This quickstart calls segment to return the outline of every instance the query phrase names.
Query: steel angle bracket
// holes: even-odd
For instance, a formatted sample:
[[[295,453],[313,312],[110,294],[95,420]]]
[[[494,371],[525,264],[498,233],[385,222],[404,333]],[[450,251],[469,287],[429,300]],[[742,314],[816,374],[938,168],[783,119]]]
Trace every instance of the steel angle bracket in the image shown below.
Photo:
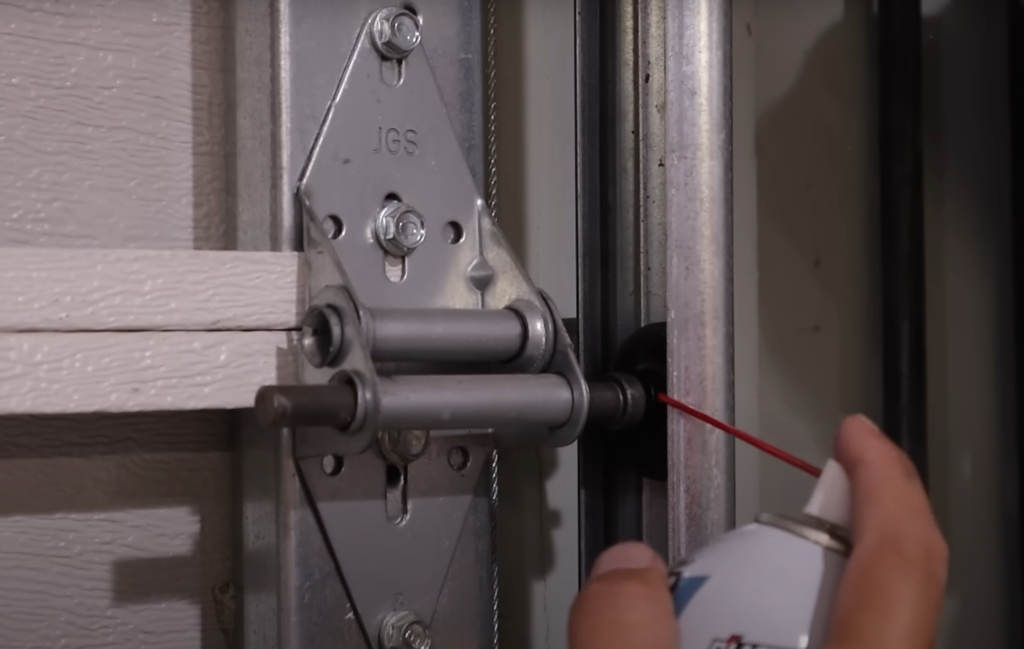
[[[299,371],[302,384],[350,383],[358,394],[360,405],[345,433],[333,428],[298,427],[294,440],[297,465],[363,631],[372,646],[390,614],[411,613],[430,625],[463,527],[492,445],[566,445],[575,439],[584,425],[590,396],[567,333],[550,300],[534,286],[517,261],[482,200],[462,152],[420,38],[418,19],[413,46],[399,56],[380,44],[380,11],[364,24],[326,113],[296,189],[303,216],[305,251],[310,270],[307,299],[312,308],[304,323],[303,344],[316,345],[318,328],[335,329],[337,348],[307,350]],[[373,309],[502,309],[514,306],[540,314],[540,335],[526,337],[541,346],[528,365],[503,369],[521,373],[559,373],[569,384],[574,401],[569,419],[556,430],[449,431],[431,437],[423,455],[401,466],[385,459],[380,448],[379,375],[445,373],[430,363],[375,365],[372,357]],[[401,256],[381,239],[381,214],[396,203],[414,207],[421,219],[414,252]]]

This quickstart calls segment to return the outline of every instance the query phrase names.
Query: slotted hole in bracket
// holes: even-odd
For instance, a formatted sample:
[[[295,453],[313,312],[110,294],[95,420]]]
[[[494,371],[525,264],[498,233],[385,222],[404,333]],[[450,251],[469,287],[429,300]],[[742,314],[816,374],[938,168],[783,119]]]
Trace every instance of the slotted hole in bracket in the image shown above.
[[[388,521],[396,525],[401,524],[406,518],[408,513],[407,500],[407,468],[390,463],[386,465],[385,475],[386,479],[385,492],[385,508]]]
[[[398,87],[402,82],[404,77],[405,69],[404,61],[400,59],[396,60],[386,59],[381,59],[381,78],[384,84],[390,87]]]
[[[398,257],[385,253],[384,256],[384,273],[389,280],[394,283],[400,283],[406,278],[407,272],[407,262],[406,258]]]

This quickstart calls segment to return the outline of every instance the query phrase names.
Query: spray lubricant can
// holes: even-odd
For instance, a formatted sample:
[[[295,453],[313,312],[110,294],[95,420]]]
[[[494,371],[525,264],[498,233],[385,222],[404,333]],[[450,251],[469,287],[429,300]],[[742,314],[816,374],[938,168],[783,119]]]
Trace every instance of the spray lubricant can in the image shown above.
[[[825,643],[833,602],[852,546],[849,533],[850,513],[850,491],[847,476],[839,464],[831,460],[826,466],[802,515],[793,517],[763,514],[753,523],[732,531],[673,567],[671,585],[682,649],[820,649]]]

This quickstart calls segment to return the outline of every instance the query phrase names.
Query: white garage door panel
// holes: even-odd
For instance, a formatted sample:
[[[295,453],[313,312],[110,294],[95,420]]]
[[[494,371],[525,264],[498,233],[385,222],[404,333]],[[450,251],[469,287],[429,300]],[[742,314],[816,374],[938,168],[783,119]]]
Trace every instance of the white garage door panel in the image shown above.
[[[226,413],[167,413],[160,416],[119,415],[29,418],[0,418],[0,570],[0,647],[222,647],[212,589],[231,576],[228,499],[209,496],[229,492],[230,469],[225,430]]]
[[[306,267],[298,254],[284,253],[205,251],[64,250],[60,249],[0,249],[0,331],[227,330],[276,330],[296,327],[300,317]]]
[[[173,248],[221,248],[224,244],[224,190],[223,5],[216,0],[16,0],[0,5],[0,144],[0,191],[6,215],[0,221],[0,244],[10,246]]]
[[[54,414],[108,412],[131,412],[251,408],[256,391],[263,385],[295,382],[291,334],[287,332],[156,332],[98,333],[36,333],[0,334],[0,414]]]
[[[219,0],[10,0],[0,4],[0,175],[0,246],[43,248],[217,249],[224,247],[223,3]],[[49,647],[217,649],[225,646],[216,625],[211,588],[230,575],[230,470],[225,416],[194,413],[0,419],[0,648],[9,649]],[[173,314],[172,305],[149,302],[151,313]]]

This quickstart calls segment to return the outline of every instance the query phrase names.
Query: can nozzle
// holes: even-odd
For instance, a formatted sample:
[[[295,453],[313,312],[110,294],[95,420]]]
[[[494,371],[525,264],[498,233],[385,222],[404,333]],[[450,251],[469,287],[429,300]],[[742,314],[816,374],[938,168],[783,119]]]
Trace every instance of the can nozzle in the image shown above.
[[[849,478],[845,471],[839,463],[831,459],[826,464],[804,509],[804,513],[845,529],[849,530],[852,516]]]

